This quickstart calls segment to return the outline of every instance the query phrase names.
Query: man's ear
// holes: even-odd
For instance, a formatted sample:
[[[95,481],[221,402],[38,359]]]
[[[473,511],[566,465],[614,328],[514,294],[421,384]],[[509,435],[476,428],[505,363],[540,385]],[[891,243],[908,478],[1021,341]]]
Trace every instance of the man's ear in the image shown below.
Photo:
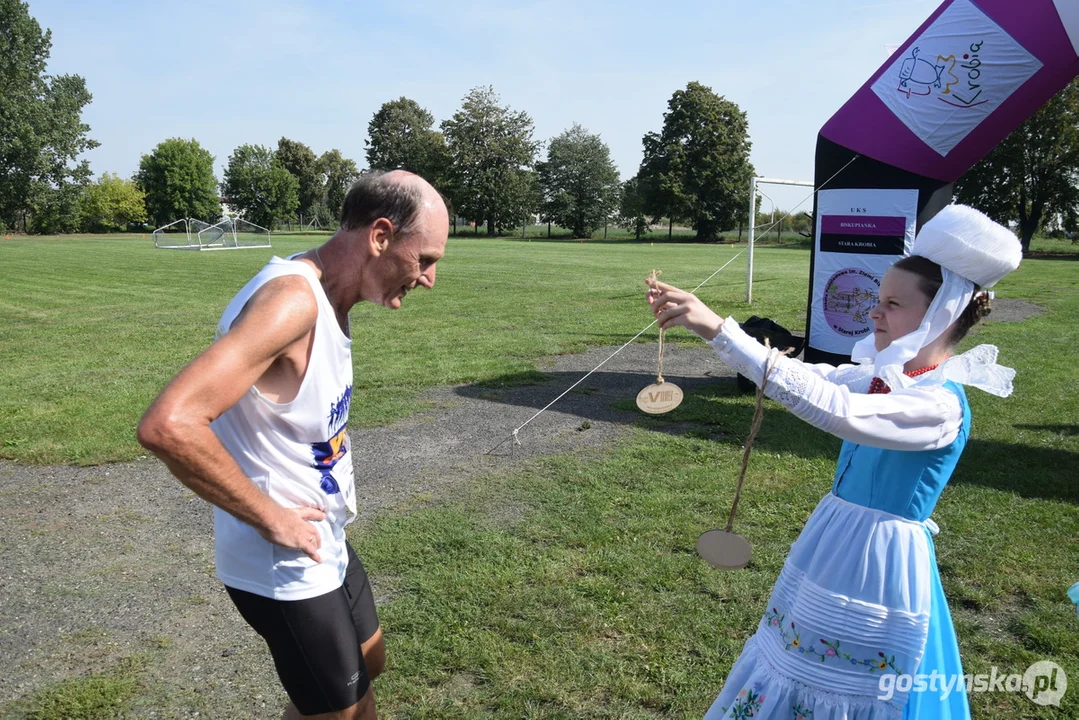
[[[372,257],[378,257],[385,253],[393,236],[393,225],[391,221],[385,218],[379,218],[369,227],[368,236],[369,249]]]

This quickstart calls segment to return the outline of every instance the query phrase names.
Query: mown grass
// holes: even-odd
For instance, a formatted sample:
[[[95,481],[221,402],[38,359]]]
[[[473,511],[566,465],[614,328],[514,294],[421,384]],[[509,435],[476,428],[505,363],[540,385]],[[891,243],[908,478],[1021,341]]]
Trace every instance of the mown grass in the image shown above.
[[[724,524],[752,411],[750,398],[737,395],[732,383],[718,383],[664,418],[642,420],[636,432],[600,458],[557,458],[533,462],[514,474],[478,481],[447,503],[419,502],[403,512],[388,514],[355,536],[372,576],[392,585],[392,601],[381,608],[393,669],[378,684],[380,706],[393,718],[535,717],[552,718],[701,717],[759,618],[787,551],[815,503],[829,488],[839,443],[769,403],[736,526],[754,545],[754,559],[745,571],[726,573],[708,569],[693,552],[697,534]],[[1057,260],[1030,260],[997,289],[999,297],[1022,297],[1045,308],[1045,314],[1019,323],[989,323],[967,342],[999,344],[1004,362],[1017,368],[1016,394],[1004,400],[971,390],[974,437],[934,516],[943,529],[935,544],[968,673],[1023,673],[1034,661],[1051,660],[1079,678],[1079,620],[1065,595],[1079,568],[1079,396],[1071,379],[1079,315],[1079,264]],[[1070,718],[1079,715],[1077,693],[1065,694],[1061,708],[1036,706],[1022,693],[972,694],[975,718]]]
[[[699,239],[695,230],[682,226],[668,227],[664,221],[654,225],[638,238],[635,232],[610,223],[606,229],[598,228],[589,235],[587,242],[630,243],[731,243],[747,241],[747,230],[732,229],[719,233],[717,238],[705,241]],[[549,227],[545,224],[535,225],[530,224],[510,229],[495,237],[506,239],[522,239],[528,241],[583,242],[571,230],[554,225]],[[808,247],[810,239],[787,227],[779,228],[778,223],[768,222],[758,228],[755,238],[755,242],[777,244],[799,244]],[[459,224],[455,232],[451,227],[451,237],[472,238],[488,238],[485,224],[478,227]]]
[[[391,718],[564,717],[699,717],[707,708],[757,621],[788,549],[814,504],[829,488],[839,441],[804,425],[770,402],[736,528],[754,543],[754,560],[744,572],[710,571],[693,553],[696,535],[724,522],[752,409],[750,399],[736,395],[731,383],[719,383],[661,419],[643,419],[637,432],[600,458],[557,458],[532,462],[516,473],[475,482],[449,502],[417,501],[412,508],[384,516],[356,537],[372,575],[392,587],[392,600],[381,608],[393,669],[378,684],[380,706]],[[1068,260],[1030,260],[996,290],[1001,298],[1023,298],[1044,308],[1046,314],[1018,323],[987,323],[967,343],[998,343],[1005,362],[1017,368],[1016,393],[1006,400],[971,391],[974,437],[934,516],[944,530],[935,543],[967,673],[1022,673],[1035,661],[1052,660],[1075,678],[1079,673],[1079,621],[1065,594],[1079,566],[1079,399],[1070,377],[1079,317],[1079,266]],[[1039,707],[1020,693],[983,693],[970,696],[975,718],[1075,717],[1079,712],[1075,692],[1065,696],[1061,708]],[[714,293],[739,315],[734,287]],[[778,315],[789,322],[797,304]]]
[[[351,533],[384,601],[379,609],[389,648],[389,670],[376,684],[380,714],[398,718],[689,718],[703,715],[757,621],[788,549],[814,505],[829,488],[838,441],[805,425],[769,402],[735,529],[753,542],[754,558],[745,571],[710,571],[693,552],[696,535],[724,523],[753,406],[730,382],[717,382],[663,418],[644,418],[628,437],[593,455],[546,458],[463,486],[448,499],[417,498]],[[967,673],[1021,673],[1034,661],[1051,660],[1079,679],[1079,621],[1065,594],[1079,567],[1079,397],[1072,378],[1079,324],[1079,264],[1063,245],[1050,258],[1029,260],[997,288],[998,296],[1035,302],[1045,313],[1018,323],[989,322],[967,342],[1000,345],[1003,362],[1018,369],[1015,395],[1004,400],[970,390],[974,426],[971,443],[934,515],[943,530],[935,542]],[[0,373],[0,438],[25,438],[2,451],[23,460],[112,458],[133,453],[127,433],[158,386],[207,342],[222,304],[267,257],[257,253],[167,254],[121,239],[28,241],[0,246],[6,264],[19,263],[4,293]],[[455,238],[432,293],[417,293],[399,313],[361,307],[354,312],[359,393],[354,420],[377,424],[410,412],[422,387],[443,382],[516,383],[540,355],[624,342],[650,321],[641,298],[642,278],[655,266],[673,283],[693,286],[734,254],[733,247],[545,243]],[[744,306],[744,265],[737,261],[699,293],[719,310],[743,318],[751,311],[798,329],[804,320],[808,253],[794,248],[765,248],[756,255],[755,305]],[[977,718],[1079,717],[1079,693],[1071,690],[1059,709],[1036,706],[1020,693],[985,693],[970,697]],[[303,249],[312,239],[299,236],[277,240],[276,254]],[[135,691],[139,707],[153,707],[153,700]],[[697,342],[676,331],[671,341]]]
[[[128,236],[17,239],[0,244],[5,283],[0,287],[0,456],[22,462],[92,464],[133,458],[141,453],[133,434],[141,413],[169,379],[212,341],[215,323],[230,297],[274,254],[282,255],[310,248],[325,236],[275,236],[273,249],[198,253],[155,249],[150,239]],[[356,371],[354,424],[382,424],[418,410],[418,393],[431,385],[491,381],[502,376],[533,372],[536,357],[624,342],[652,320],[642,300],[643,277],[656,266],[673,282],[695,285],[741,249],[721,245],[626,245],[453,238],[434,291],[411,294],[400,311],[392,312],[365,303],[352,310]],[[759,250],[755,311],[777,315],[798,326],[804,294],[805,254],[794,250]],[[745,290],[744,259],[739,259],[705,289],[706,297],[736,297]]]

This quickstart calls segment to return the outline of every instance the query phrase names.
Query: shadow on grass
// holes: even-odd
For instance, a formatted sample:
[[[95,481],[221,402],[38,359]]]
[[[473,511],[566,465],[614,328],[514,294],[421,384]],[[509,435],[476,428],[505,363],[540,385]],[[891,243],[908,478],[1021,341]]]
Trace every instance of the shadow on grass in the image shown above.
[[[681,243],[703,245],[707,244],[726,245],[735,245],[743,242],[734,238],[723,238],[716,240],[698,240],[695,234],[689,233],[680,235],[676,234],[669,240],[665,232],[662,237],[651,235],[639,239],[612,234],[607,238],[600,237],[578,238],[566,234],[547,236],[531,235],[524,237],[518,235],[501,235],[489,236],[485,233],[459,232],[455,234],[451,230],[450,237],[451,241],[456,238],[469,239],[479,239],[520,243],[540,243],[620,245],[634,245],[664,243],[676,244]]]
[[[734,376],[680,377],[668,374],[665,378],[686,392],[682,404],[672,412],[658,416],[645,415],[636,408],[635,399],[640,390],[655,382],[655,373],[596,371],[583,380],[584,372],[547,372],[548,382],[534,383],[535,374],[514,374],[498,377],[484,383],[456,387],[455,392],[460,396],[539,410],[566,392],[550,411],[577,416],[583,420],[638,427],[675,436],[708,440],[741,447],[749,430],[753,413],[753,396],[738,394]],[[810,459],[837,456],[840,441],[828,434],[811,427],[770,401],[766,405],[762,430],[755,446],[776,453],[789,453]]]
[[[1041,425],[1019,424],[1014,426],[1015,428],[1039,432],[1043,432],[1068,436],[1074,436],[1079,435],[1079,425],[1074,424],[1068,425],[1061,424],[1053,425]]]
[[[1061,449],[990,440],[971,439],[950,483],[980,486],[1015,494],[1027,499],[1049,500],[1079,505],[1079,482],[1075,471],[1079,466],[1079,453]]]
[[[599,370],[584,378],[584,372],[548,372],[543,383],[539,373],[525,373],[502,376],[479,385],[460,386],[454,391],[461,396],[539,410],[566,393],[549,411],[576,416],[584,420],[631,426],[679,437],[712,441],[740,448],[749,430],[754,406],[752,395],[738,393],[734,377],[719,375],[703,377],[665,377],[686,392],[681,406],[664,415],[649,416],[636,409],[635,398],[640,390],[656,381],[651,372],[612,372]],[[978,485],[1028,498],[1079,504],[1079,482],[1074,473],[1079,464],[1079,452],[995,440],[971,439],[951,481],[958,484]],[[773,402],[768,400],[757,449],[809,459],[834,458],[839,454],[840,440],[805,423]],[[1047,425],[1028,428],[1072,436],[1079,432],[1079,425]]]
[[[732,246],[740,244],[740,241],[728,239],[712,240],[699,240],[693,235],[675,236],[669,240],[665,235],[661,238],[643,238],[639,239],[611,237],[606,239],[602,238],[589,238],[585,239],[564,237],[531,237],[527,238],[515,237],[494,238],[510,242],[525,243],[531,242],[573,244],[609,245],[680,244],[703,245],[721,245]]]
[[[736,288],[744,288],[746,282],[744,277],[733,277],[728,279],[714,278],[705,285],[699,292],[731,287]],[[646,294],[642,291],[635,291],[604,296],[604,300],[635,300],[639,298],[642,302]],[[756,275],[753,281],[755,285],[789,281],[790,278],[761,276]],[[684,289],[688,290],[692,289],[692,284],[684,283]]]
[[[1079,252],[1057,251],[1033,251],[1027,253],[1023,259],[1042,260],[1063,260],[1072,261],[1079,260]]]

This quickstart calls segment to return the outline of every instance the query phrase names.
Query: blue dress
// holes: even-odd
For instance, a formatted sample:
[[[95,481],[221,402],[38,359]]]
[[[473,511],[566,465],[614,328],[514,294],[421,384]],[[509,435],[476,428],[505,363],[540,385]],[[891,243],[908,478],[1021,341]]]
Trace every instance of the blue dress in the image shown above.
[[[958,396],[964,420],[954,442],[937,450],[915,451],[888,450],[847,442],[842,445],[831,492],[819,503],[792,548],[755,634],[750,638],[705,719],[740,718],[807,720],[898,720],[902,718],[967,720],[970,716],[956,636],[940,580],[932,537],[938,531],[930,516],[966,444],[970,428],[970,412],[963,386],[949,381],[944,385]]]

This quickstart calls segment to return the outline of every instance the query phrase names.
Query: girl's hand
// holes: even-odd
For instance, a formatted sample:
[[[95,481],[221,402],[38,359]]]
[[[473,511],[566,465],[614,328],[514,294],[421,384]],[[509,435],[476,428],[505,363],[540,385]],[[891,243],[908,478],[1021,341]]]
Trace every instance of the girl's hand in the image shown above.
[[[718,335],[722,327],[723,320],[694,295],[669,285],[656,281],[649,288],[646,297],[661,328],[665,330],[677,325],[685,327],[706,341],[711,341]]]

